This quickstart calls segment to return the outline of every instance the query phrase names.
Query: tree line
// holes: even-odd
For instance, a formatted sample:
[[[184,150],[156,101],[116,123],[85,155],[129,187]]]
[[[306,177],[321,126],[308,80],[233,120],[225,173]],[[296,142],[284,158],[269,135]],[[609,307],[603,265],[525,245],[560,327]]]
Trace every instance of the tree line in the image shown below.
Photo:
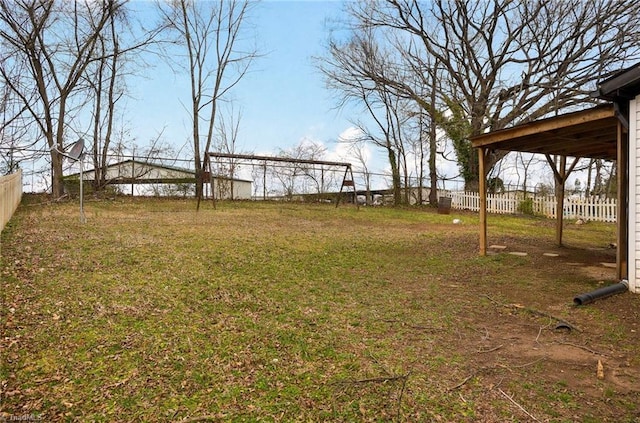
[[[459,169],[467,190],[476,190],[478,185],[478,158],[469,141],[472,136],[582,108],[595,101],[589,95],[598,81],[640,59],[640,3],[626,0],[531,0],[515,2],[504,0],[470,2],[461,0],[367,0],[347,4],[345,16],[328,43],[328,54],[317,59],[329,87],[335,91],[341,104],[351,103],[359,105],[369,113],[376,125],[359,125],[362,130],[362,140],[379,148],[387,155],[392,175],[395,201],[402,202],[401,187],[413,162],[420,181],[425,173],[435,196],[438,174],[436,158],[444,139],[451,143]],[[503,159],[507,152],[492,152],[488,166],[492,168]],[[600,162],[591,160],[586,166],[602,168]]]
[[[191,149],[193,153],[197,178],[196,191],[201,197],[204,153],[210,149],[215,138],[230,149],[235,139],[234,118],[226,119],[220,113],[221,99],[239,82],[254,58],[258,56],[257,50],[246,44],[239,45],[238,39],[246,25],[246,16],[252,5],[249,1],[231,0],[220,2],[205,2],[182,0],[155,3],[155,21],[143,20],[135,11],[135,3],[124,0],[76,1],[33,0],[0,0],[0,42],[2,46],[0,62],[3,159],[9,172],[18,166],[21,159],[31,158],[25,153],[45,145],[51,168],[51,192],[55,198],[63,194],[63,152],[70,143],[88,133],[91,139],[87,151],[95,172],[95,189],[101,189],[106,183],[104,175],[110,151],[120,149],[130,140],[125,130],[119,130],[115,120],[126,112],[126,99],[129,94],[128,76],[144,74],[149,58],[162,56],[178,72],[187,72],[190,82]]]
[[[640,3],[632,0],[533,0],[518,2],[507,0],[481,1],[363,0],[345,3],[342,18],[329,34],[325,54],[314,59],[328,86],[336,95],[337,105],[356,104],[366,113],[368,119],[354,122],[361,134],[349,142],[366,175],[365,145],[384,151],[390,170],[395,203],[407,202],[402,189],[413,181],[430,181],[430,202],[435,204],[439,177],[438,156],[456,161],[467,190],[478,187],[478,163],[469,141],[471,136],[579,108],[594,101],[589,95],[596,81],[640,58]],[[177,71],[189,75],[190,104],[185,105],[191,119],[190,144],[196,176],[196,197],[202,198],[207,152],[213,148],[230,153],[236,152],[240,115],[233,110],[225,117],[222,104],[261,53],[244,37],[251,29],[247,22],[254,4],[246,0],[211,2],[180,0],[155,3],[155,20],[141,19],[132,3],[125,0],[78,1],[32,0],[0,0],[1,143],[5,168],[12,171],[26,155],[15,153],[44,146],[51,166],[51,190],[54,197],[62,196],[63,151],[73,140],[90,133],[87,152],[95,170],[95,190],[104,186],[109,152],[122,147],[129,135],[116,122],[126,111],[128,77],[145,72],[148,58],[162,57]],[[489,160],[491,169],[503,159],[504,152],[494,152]],[[454,149],[450,156],[443,152],[445,142]],[[233,177],[233,162],[227,169]]]

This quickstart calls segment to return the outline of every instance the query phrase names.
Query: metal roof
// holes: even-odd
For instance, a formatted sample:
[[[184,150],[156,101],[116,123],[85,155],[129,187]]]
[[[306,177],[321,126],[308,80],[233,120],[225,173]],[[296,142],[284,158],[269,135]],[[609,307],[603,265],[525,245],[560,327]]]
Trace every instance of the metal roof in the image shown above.
[[[195,172],[192,170],[178,167],[138,160],[129,159],[119,162],[110,164],[103,169],[107,172],[114,170],[123,169],[123,172],[118,171],[118,176],[114,178],[109,178],[108,182],[112,184],[133,183],[149,184],[154,183],[191,183],[195,182]],[[251,180],[232,178],[222,175],[213,175],[213,179],[220,180],[232,180],[238,182],[245,182],[252,183]],[[86,181],[93,181],[94,177],[94,169],[84,171],[83,179]],[[149,170],[170,172],[171,176],[166,175],[154,177],[149,177]],[[65,178],[74,178],[79,176],[79,172],[65,176]],[[134,174],[133,166],[140,166],[138,174]]]

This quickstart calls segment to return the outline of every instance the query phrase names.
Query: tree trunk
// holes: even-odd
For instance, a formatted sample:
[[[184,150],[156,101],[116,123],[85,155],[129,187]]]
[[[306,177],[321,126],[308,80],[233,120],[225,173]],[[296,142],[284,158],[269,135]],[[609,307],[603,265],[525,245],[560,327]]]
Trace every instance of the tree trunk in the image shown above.
[[[400,205],[402,201],[401,182],[401,177],[399,169],[395,152],[390,148],[388,148],[387,151],[392,174],[393,195],[394,201],[394,205]]]
[[[52,150],[52,193],[54,198],[59,198],[64,194],[63,175],[63,161],[64,157],[58,152],[64,151],[64,138],[66,106],[66,100],[69,93],[62,92],[60,96],[60,102],[58,114],[58,119],[55,137],[55,146],[57,151]]]
[[[428,138],[429,146],[429,159],[428,163],[429,171],[430,185],[429,202],[432,207],[438,207],[437,181],[437,169],[436,165],[437,151],[437,143],[436,120],[435,113],[430,113],[429,132]],[[434,72],[432,79],[433,83],[430,102],[432,110],[435,110],[436,106],[436,96],[435,83],[437,82],[436,73]]]
[[[589,166],[588,164],[587,180],[585,190],[585,199],[590,197],[591,195],[591,191],[592,173],[592,169],[595,162],[595,159],[590,159]]]
[[[201,162],[198,157],[195,163],[195,193],[197,200],[198,198],[198,203],[203,199],[204,173]]]
[[[55,200],[63,196],[64,192],[63,175],[63,156],[56,151],[52,151],[51,154],[52,185],[52,195]]]

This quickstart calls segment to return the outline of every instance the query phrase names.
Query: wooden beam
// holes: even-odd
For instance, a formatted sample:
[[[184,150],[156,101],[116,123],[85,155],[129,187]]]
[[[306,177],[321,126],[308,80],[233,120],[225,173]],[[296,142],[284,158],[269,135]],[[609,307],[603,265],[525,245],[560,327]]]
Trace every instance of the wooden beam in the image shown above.
[[[486,256],[487,252],[487,210],[486,203],[487,185],[486,180],[488,159],[487,161],[488,150],[482,147],[478,148],[479,174],[479,204],[480,234],[480,250],[479,252],[481,256]]]
[[[558,170],[556,164],[553,159],[552,159],[550,154],[545,154],[545,157],[547,161],[551,168],[554,175],[554,180],[557,181],[561,179],[561,175],[560,175]]]
[[[347,174],[350,168],[350,166],[346,166],[345,169],[342,182],[340,188],[340,189],[336,197],[336,208],[338,207],[340,202],[343,190],[343,189],[346,185],[345,186],[345,181],[347,181]],[[354,198],[354,199],[357,203],[357,199]]]
[[[610,104],[593,107],[594,108],[527,123],[513,127],[471,137],[472,146],[476,148],[484,147],[493,151],[521,151],[542,154],[561,155],[575,157],[584,157],[616,160],[616,129],[618,120],[614,106]]]
[[[353,189],[354,201],[356,205],[356,209],[359,210],[359,203],[357,197],[357,188],[355,184],[355,180],[353,172],[351,165],[347,166],[351,176],[351,177]]]
[[[543,132],[557,131],[564,128],[610,118],[615,117],[615,111],[613,105],[607,105],[607,107],[597,107],[590,109],[554,117],[519,125],[515,127],[476,136],[471,139],[473,147],[484,147],[498,142],[531,135],[537,135]]]
[[[217,158],[232,159],[255,161],[267,161],[300,164],[314,164],[332,166],[350,166],[350,163],[318,160],[300,159],[283,157],[254,155],[221,153],[207,152],[205,156]]]
[[[195,178],[163,178],[143,179],[143,177],[137,178],[130,178],[126,177],[124,178],[110,179],[106,181],[106,185],[116,185],[131,184],[132,186],[136,184],[166,184],[191,183],[195,183]],[[86,183],[88,181],[93,181],[93,179],[90,180],[84,179]]]
[[[566,170],[564,181],[565,183],[566,181],[571,173],[572,173],[578,163],[580,159],[580,157],[575,157],[572,163],[567,171]]]

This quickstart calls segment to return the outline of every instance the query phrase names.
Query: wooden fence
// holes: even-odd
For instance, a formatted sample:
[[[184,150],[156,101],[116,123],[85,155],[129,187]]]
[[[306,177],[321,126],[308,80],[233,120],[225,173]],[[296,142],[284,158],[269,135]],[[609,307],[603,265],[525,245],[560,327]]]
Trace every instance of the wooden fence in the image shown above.
[[[487,209],[488,213],[511,214],[527,212],[556,219],[556,197],[530,197],[525,200],[522,195],[504,194],[488,195],[487,196]],[[567,219],[581,219],[593,221],[616,222],[617,212],[617,199],[599,199],[565,198],[563,208],[563,217]],[[471,192],[450,192],[444,195],[452,198],[452,208],[463,210],[479,211],[479,193]]]
[[[22,171],[18,170],[17,172],[6,176],[0,177],[0,231],[4,228],[6,224],[10,219],[20,203],[22,195]]]

